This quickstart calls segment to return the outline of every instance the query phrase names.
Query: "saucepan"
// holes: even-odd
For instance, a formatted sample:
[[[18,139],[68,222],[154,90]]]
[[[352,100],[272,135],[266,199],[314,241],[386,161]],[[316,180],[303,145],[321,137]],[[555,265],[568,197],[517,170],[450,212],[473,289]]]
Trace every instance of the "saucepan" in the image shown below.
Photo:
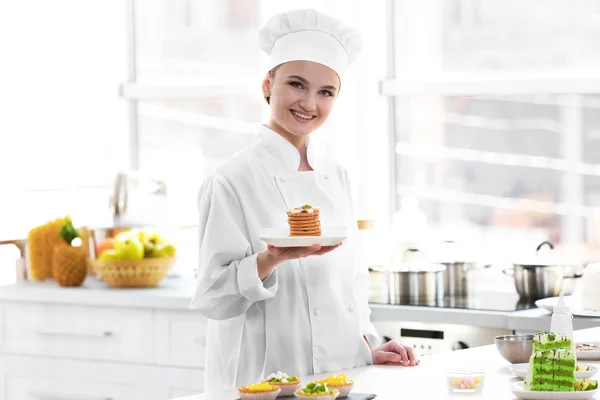
[[[442,253],[445,257],[438,262],[446,267],[444,278],[444,290],[446,296],[456,296],[463,297],[468,296],[469,289],[468,282],[469,284],[468,276],[470,272],[479,269],[487,268],[492,266],[465,259],[461,253],[457,252],[458,246],[454,241],[444,241],[439,245],[446,248]],[[447,251],[450,248],[451,252]]]
[[[581,263],[570,261],[557,260],[551,256],[542,257],[538,255],[532,260],[522,263],[513,263],[513,268],[502,271],[508,275],[514,276],[515,288],[520,296],[532,300],[558,296],[563,288],[565,296],[573,293],[577,279],[583,277],[583,267]],[[551,242],[545,241],[538,246],[536,250],[536,255],[545,245],[552,249],[555,247]]]
[[[388,272],[389,296],[391,304],[431,305],[432,306],[443,304],[444,292],[444,275],[446,268],[443,264],[427,262],[423,260],[423,253],[417,249],[408,249],[405,253],[408,257],[404,258],[413,258],[417,254],[421,255],[421,259],[415,259],[397,264],[390,268]]]

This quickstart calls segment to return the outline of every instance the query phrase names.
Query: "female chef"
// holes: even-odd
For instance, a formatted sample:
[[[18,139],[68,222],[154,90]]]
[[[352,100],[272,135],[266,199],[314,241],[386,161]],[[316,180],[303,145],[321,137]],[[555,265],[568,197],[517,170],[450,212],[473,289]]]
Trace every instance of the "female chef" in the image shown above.
[[[270,69],[263,82],[262,91],[271,111],[270,119],[266,126],[260,126],[258,138],[253,145],[237,154],[222,165],[203,184],[199,198],[200,230],[200,261],[197,287],[191,306],[209,319],[206,352],[206,391],[228,389],[255,382],[275,371],[301,376],[353,368],[373,363],[393,362],[408,365],[419,364],[411,349],[392,340],[379,348],[380,340],[371,322],[368,304],[368,268],[357,264],[352,240],[329,247],[277,248],[262,243],[259,236],[266,227],[288,227],[286,210],[306,204],[320,208],[320,219],[325,233],[328,226],[343,226],[353,229],[356,225],[352,210],[348,175],[342,167],[318,156],[309,136],[327,120],[339,94],[344,71],[356,57],[361,47],[361,37],[357,32],[334,19],[313,10],[297,10],[276,15],[269,20],[259,35],[261,47],[270,57]]]

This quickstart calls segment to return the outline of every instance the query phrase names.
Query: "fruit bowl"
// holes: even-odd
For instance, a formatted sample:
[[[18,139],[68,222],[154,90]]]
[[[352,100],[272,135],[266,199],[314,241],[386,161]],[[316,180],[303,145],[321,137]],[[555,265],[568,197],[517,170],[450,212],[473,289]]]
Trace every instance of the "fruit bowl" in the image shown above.
[[[96,275],[111,287],[154,287],[168,275],[170,269],[175,261],[175,257],[171,258],[146,258],[135,260],[111,260],[91,259],[88,261]]]

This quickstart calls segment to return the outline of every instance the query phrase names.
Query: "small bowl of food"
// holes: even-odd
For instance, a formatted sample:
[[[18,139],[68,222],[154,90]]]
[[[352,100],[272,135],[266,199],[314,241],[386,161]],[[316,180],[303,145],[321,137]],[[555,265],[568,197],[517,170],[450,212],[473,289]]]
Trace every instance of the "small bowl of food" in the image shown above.
[[[459,368],[448,371],[446,377],[449,391],[460,393],[478,392],[483,388],[485,373],[482,369],[466,368]]]
[[[502,336],[496,336],[494,341],[499,352],[504,359],[513,364],[528,363],[533,350],[534,335],[504,335]]]
[[[300,387],[301,381],[298,377],[294,376],[289,376],[284,372],[278,371],[277,373],[273,373],[266,377],[267,378],[262,381],[269,384],[282,390],[279,396],[293,396],[295,391]]]
[[[242,400],[274,400],[278,397],[282,390],[272,385],[262,382],[264,383],[252,384],[238,388],[238,393],[241,399]]]
[[[330,388],[326,383],[310,382],[304,388],[300,388],[295,391],[295,396],[300,400],[333,400],[337,398],[340,393],[338,389]]]
[[[345,374],[341,374],[337,375],[331,375],[322,380],[317,380],[316,383],[326,384],[328,387],[339,390],[339,394],[338,398],[343,398],[348,396],[354,386],[354,381],[350,379],[349,380]]]

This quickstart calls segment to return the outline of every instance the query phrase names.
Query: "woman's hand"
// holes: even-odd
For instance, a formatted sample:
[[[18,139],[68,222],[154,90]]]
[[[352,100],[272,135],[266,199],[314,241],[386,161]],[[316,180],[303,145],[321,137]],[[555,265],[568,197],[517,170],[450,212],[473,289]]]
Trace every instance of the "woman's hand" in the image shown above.
[[[405,366],[414,366],[419,365],[420,361],[415,356],[412,348],[401,344],[394,340],[392,340],[375,349],[372,350],[372,356],[373,364],[399,363]]]
[[[313,245],[309,247],[276,247],[268,244],[267,250],[260,253],[257,259],[259,279],[263,280],[273,271],[276,266],[286,261],[295,259],[304,258],[310,256],[317,256],[326,254],[334,250],[342,245],[342,241],[334,246],[327,246]]]

